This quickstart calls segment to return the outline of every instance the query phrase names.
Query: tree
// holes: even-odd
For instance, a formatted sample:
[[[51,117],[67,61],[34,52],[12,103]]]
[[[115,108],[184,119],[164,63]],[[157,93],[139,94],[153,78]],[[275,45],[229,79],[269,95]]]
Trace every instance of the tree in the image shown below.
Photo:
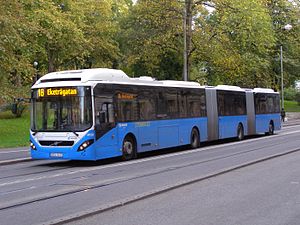
[[[17,95],[21,95],[24,90],[23,86],[31,82],[31,76],[33,69],[30,64],[31,54],[30,48],[31,24],[26,19],[25,13],[21,3],[15,0],[9,1],[5,1],[1,0],[0,3],[0,57],[0,83],[1,89],[0,104],[10,100]]]
[[[125,67],[127,71],[131,71],[132,75],[145,75],[155,77],[159,79],[180,79],[182,76],[182,61],[183,47],[182,28],[183,27],[182,14],[178,14],[181,4],[176,1],[172,0],[161,1],[157,0],[139,0],[132,8],[128,16],[121,25],[124,36],[124,42],[122,48],[125,54],[121,67]]]
[[[275,32],[276,38],[276,44],[273,49],[272,56],[273,60],[272,61],[273,74],[274,78],[274,83],[279,89],[281,81],[280,74],[280,46],[283,46],[284,72],[284,82],[285,86],[293,86],[296,80],[299,80],[300,76],[300,46],[299,42],[300,30],[299,24],[300,12],[300,1],[275,0],[268,0],[268,7],[272,20],[273,28]],[[292,29],[290,31],[284,30],[284,26],[288,24],[292,25]]]
[[[207,72],[207,82],[210,84],[223,83],[250,87],[259,86],[268,87],[271,79],[270,70],[271,70],[269,54],[274,44],[274,34],[272,28],[271,19],[265,6],[263,1],[257,1],[251,0],[247,1],[231,0],[217,0],[213,2],[215,10],[209,14],[203,14],[196,20],[197,24],[196,42],[198,46],[194,56],[196,61],[202,61],[206,62]]]

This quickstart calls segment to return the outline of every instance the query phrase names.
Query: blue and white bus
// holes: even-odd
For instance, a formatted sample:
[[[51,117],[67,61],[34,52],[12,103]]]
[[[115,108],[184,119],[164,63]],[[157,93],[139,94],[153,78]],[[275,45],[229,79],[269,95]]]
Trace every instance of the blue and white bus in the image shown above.
[[[269,89],[256,89],[246,90],[238,87],[228,86],[204,87],[194,82],[172,81],[158,81],[150,77],[129,78],[123,71],[110,69],[87,69],[83,70],[55,72],[47,74],[38,80],[32,87],[32,101],[30,138],[31,144],[31,156],[35,159],[60,159],[83,160],[96,160],[120,156],[126,160],[135,158],[138,153],[185,145],[189,145],[193,148],[197,148],[203,142],[235,137],[241,141],[245,135],[251,135],[259,133],[268,133],[272,134],[281,127],[279,107],[279,94]]]

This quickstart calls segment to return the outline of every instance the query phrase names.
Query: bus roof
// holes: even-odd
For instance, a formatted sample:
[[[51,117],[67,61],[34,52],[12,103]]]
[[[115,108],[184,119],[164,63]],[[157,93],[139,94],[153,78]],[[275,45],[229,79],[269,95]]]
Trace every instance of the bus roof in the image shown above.
[[[255,88],[254,87],[253,92],[258,93],[277,93],[278,95],[278,92],[276,92],[272,89],[266,88]]]
[[[219,85],[215,87],[217,90],[223,90],[236,91],[240,91],[244,92],[245,90],[237,86],[223,85]]]
[[[54,72],[46,74],[37,81],[32,88],[55,85],[56,86],[67,86],[78,85],[90,82],[91,83],[107,83],[128,84],[136,85],[159,86],[178,87],[197,88],[201,87],[199,83],[186,81],[162,80],[155,80],[155,78],[144,76],[135,78],[131,78],[124,73],[123,71],[114,69],[98,68],[93,69],[73,70],[66,71]]]

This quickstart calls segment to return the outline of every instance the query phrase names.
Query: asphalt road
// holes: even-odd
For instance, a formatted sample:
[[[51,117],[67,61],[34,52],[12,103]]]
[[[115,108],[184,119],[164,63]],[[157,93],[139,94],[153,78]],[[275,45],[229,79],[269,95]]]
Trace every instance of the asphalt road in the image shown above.
[[[300,152],[300,126],[285,127],[278,135],[254,138],[239,142],[229,142],[210,145],[194,150],[161,152],[165,154],[150,154],[137,160],[122,162],[118,159],[89,163],[80,162],[32,161],[0,166],[0,224],[23,224],[52,224],[69,221],[80,224],[143,224],[176,224],[175,220],[184,215],[182,220],[191,222],[178,224],[201,224],[203,218],[206,224],[251,224],[260,225],[259,220],[270,214],[264,213],[269,206],[280,216],[278,212],[281,208],[277,202],[289,202],[289,207],[299,211],[299,201],[290,201],[291,196],[278,194],[281,189],[285,192],[284,186],[290,177],[296,175],[300,168],[297,164]],[[298,218],[291,209],[290,217],[283,213],[282,217],[292,222]],[[233,219],[228,219],[227,212],[241,212],[240,216],[232,214]],[[186,199],[188,205],[194,199],[195,208],[188,210],[189,206],[184,204]],[[250,208],[248,222],[241,223]],[[299,195],[300,189],[296,189],[291,192],[293,196]],[[157,203],[157,207],[152,203],[158,199],[166,199]],[[276,176],[281,177],[276,184]],[[292,182],[298,182],[295,176]],[[129,212],[126,217],[122,212]],[[295,160],[283,162],[288,159]],[[225,184],[223,189],[222,182]]]
[[[300,225],[300,175],[299,171],[300,153],[298,152],[293,154],[288,155],[244,168],[200,182],[177,189],[121,207],[90,217],[75,222],[69,223],[75,225],[85,224],[94,225],[104,224],[125,225],[154,225],[230,225]]]
[[[0,151],[0,165],[13,163],[27,161],[30,159],[29,145],[28,147],[10,148],[1,148]]]

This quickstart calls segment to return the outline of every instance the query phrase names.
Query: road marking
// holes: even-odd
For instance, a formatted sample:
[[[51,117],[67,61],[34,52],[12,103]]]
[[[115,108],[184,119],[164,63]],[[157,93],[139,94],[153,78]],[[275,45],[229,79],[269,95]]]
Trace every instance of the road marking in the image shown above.
[[[88,168],[72,171],[65,172],[52,175],[46,175],[33,178],[23,179],[17,180],[10,182],[2,183],[1,182],[0,187],[4,186],[17,184],[22,183],[35,181],[44,179],[55,178],[63,176],[73,175],[74,174],[94,171],[96,170],[100,170],[122,166],[131,165],[147,162],[155,160],[168,158],[176,156],[191,154],[209,150],[214,149],[232,146],[238,145],[242,143],[246,143],[255,142],[258,140],[256,139],[248,139],[250,140],[245,140],[240,142],[236,142],[228,143],[220,145],[216,145],[202,148],[186,151],[184,151],[176,153],[172,153],[165,155],[160,156],[156,156],[149,158],[135,160],[108,165],[98,167]],[[294,131],[280,134],[280,137],[285,136],[291,134],[300,133],[300,130],[296,131]],[[267,136],[259,138],[259,140],[274,138],[276,138],[276,136],[272,135],[271,136]]]
[[[282,156],[294,153],[300,151],[300,149],[294,149],[290,151],[283,153],[272,155],[252,161],[221,169],[211,173],[198,177],[197,177],[172,184],[160,187],[156,189],[145,192],[132,196],[114,201],[91,209],[83,210],[74,214],[72,214],[43,223],[45,225],[59,225],[76,221],[98,214],[124,206],[130,204],[162,194],[167,192],[203,181],[208,179],[217,177],[228,173],[237,170],[262,162],[266,161]]]
[[[4,154],[15,153],[24,152],[28,152],[31,150],[27,149],[29,150],[19,150],[5,151],[1,151],[1,148],[0,150],[0,154]]]

